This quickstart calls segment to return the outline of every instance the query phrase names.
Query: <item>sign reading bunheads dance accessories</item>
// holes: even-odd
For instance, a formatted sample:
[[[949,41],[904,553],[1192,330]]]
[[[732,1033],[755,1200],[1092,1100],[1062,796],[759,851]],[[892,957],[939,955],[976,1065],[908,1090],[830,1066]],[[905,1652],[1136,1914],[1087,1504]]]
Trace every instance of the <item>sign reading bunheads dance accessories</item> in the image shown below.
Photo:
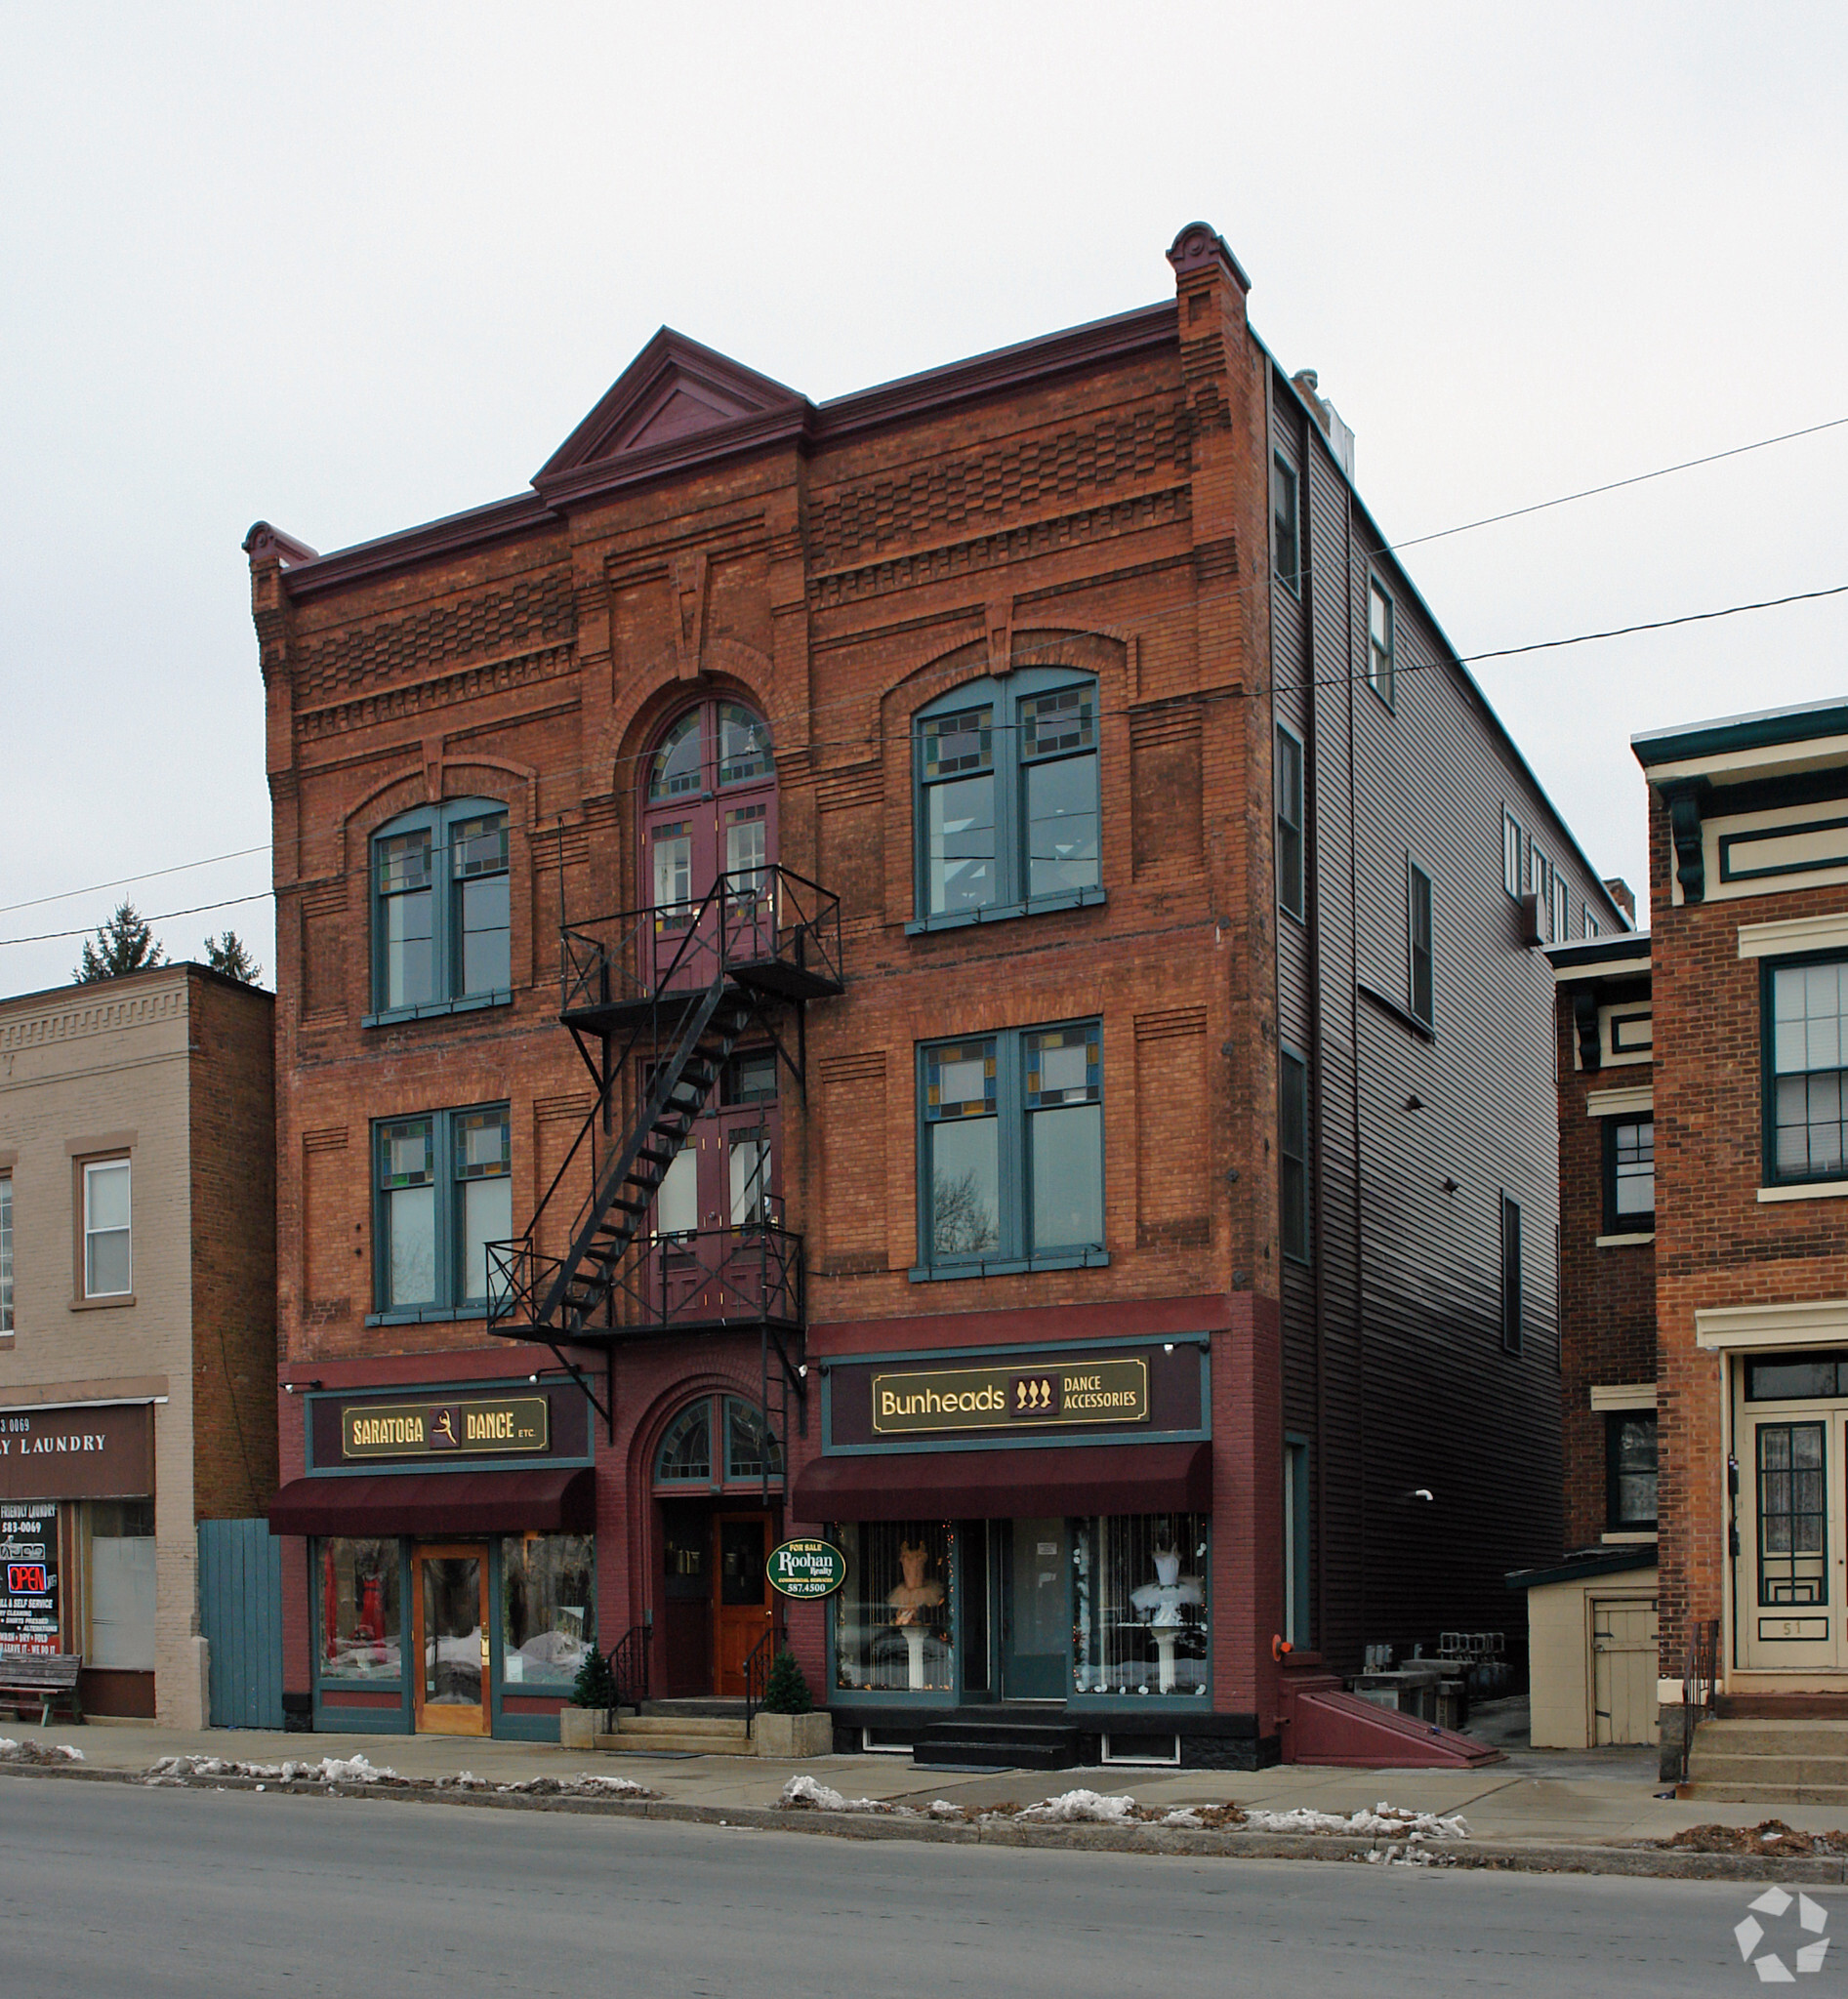
[[[549,1402],[538,1396],[408,1404],[349,1406],[342,1410],[342,1452],[349,1459],[507,1452],[545,1452],[549,1443]]]
[[[772,1549],[766,1561],[766,1574],[771,1586],[786,1597],[801,1599],[825,1598],[841,1588],[847,1576],[847,1561],[843,1552],[824,1540],[797,1537]]]
[[[57,1561],[58,1506],[50,1502],[0,1502],[0,1655],[54,1655],[61,1651]]]
[[[1148,1366],[1141,1358],[1066,1363],[1046,1368],[975,1367],[915,1373],[875,1375],[872,1382],[873,1429],[879,1434],[1009,1427],[1036,1424],[1146,1422],[1149,1414]]]

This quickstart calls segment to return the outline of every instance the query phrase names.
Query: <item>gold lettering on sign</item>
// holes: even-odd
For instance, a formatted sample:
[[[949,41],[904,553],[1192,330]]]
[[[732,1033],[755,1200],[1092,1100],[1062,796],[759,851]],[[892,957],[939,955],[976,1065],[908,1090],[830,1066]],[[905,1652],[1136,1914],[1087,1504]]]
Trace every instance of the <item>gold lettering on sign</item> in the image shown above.
[[[1146,1421],[1149,1416],[1148,1368],[1143,1359],[1116,1359],[1085,1364],[1082,1368],[1028,1369],[1017,1367],[989,1367],[875,1376],[872,1385],[873,1429],[876,1435],[1040,1424]]]
[[[416,1405],[349,1407],[342,1410],[342,1455],[348,1458],[402,1456],[441,1456],[456,1452],[544,1452],[550,1448],[549,1401],[543,1396],[475,1401],[457,1401]]]

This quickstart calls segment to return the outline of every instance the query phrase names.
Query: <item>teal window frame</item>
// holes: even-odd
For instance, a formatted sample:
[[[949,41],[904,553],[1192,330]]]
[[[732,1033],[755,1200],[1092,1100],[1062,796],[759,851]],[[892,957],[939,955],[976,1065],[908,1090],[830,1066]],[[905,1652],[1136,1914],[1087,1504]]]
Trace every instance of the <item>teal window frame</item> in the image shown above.
[[[1055,667],[1020,670],[1004,680],[990,676],[965,682],[922,708],[913,716],[914,918],[905,926],[909,935],[1100,904],[1106,900],[1102,864],[1104,837],[1101,774],[1102,713],[1097,676],[1082,670]],[[1088,761],[1097,835],[1096,881],[1036,894],[1032,891],[1028,794],[1032,771],[1049,764]],[[967,909],[931,911],[929,797],[941,785],[989,774],[993,799],[994,883],[991,899]],[[927,765],[931,724],[985,709],[989,712],[980,752],[987,766],[933,774]],[[1076,689],[1089,702],[1082,726],[1089,740],[1039,750],[1029,739],[1028,706]]]
[[[1286,1566],[1284,1601],[1285,1636],[1294,1651],[1309,1648],[1312,1637],[1311,1595],[1311,1445],[1306,1435],[1286,1431],[1284,1442],[1284,1489],[1283,1502]]]
[[[1091,1243],[1034,1246],[1031,1198],[1033,1122],[1037,1116],[1071,1106],[1071,1091],[1060,1091],[1053,1103],[1033,1087],[1032,1043],[1038,1036],[1078,1034],[1087,1037],[1086,1081],[1079,1102],[1097,1105],[1097,1175],[1100,1224],[1107,1221],[1105,1108],[1101,1020],[1093,1017],[920,1042],[916,1052],[917,1120],[916,1124],[918,1259],[910,1274],[913,1283],[1108,1265],[1110,1259],[1101,1235]],[[993,1246],[940,1256],[934,1251],[936,1220],[933,1209],[933,1131],[953,1123],[993,1118],[996,1127],[997,1238]],[[987,1072],[981,1109],[931,1102],[933,1064],[953,1049],[970,1060],[980,1048]]]
[[[1277,896],[1279,907],[1299,923],[1306,918],[1306,763],[1303,739],[1281,720],[1275,724],[1274,766],[1275,835]]]
[[[410,1324],[486,1318],[491,1303],[486,1291],[473,1296],[461,1288],[464,1258],[464,1188],[470,1179],[484,1176],[476,1167],[458,1165],[457,1143],[467,1120],[499,1115],[503,1125],[502,1173],[485,1176],[512,1178],[512,1123],[510,1104],[506,1100],[374,1120],[370,1131],[370,1173],[373,1233],[373,1311],[367,1315],[366,1325]],[[432,1296],[427,1300],[393,1303],[390,1298],[390,1196],[424,1183],[432,1187]],[[388,1170],[388,1149],[392,1133],[409,1133],[421,1124],[428,1129],[429,1181],[413,1181]]]
[[[1848,1086],[1848,1055],[1844,1055],[1834,1071],[1825,1068],[1780,1071],[1777,1059],[1777,983],[1780,976],[1801,974],[1822,966],[1833,966],[1848,975],[1848,956],[1836,951],[1768,959],[1761,962],[1761,1095],[1763,1177],[1766,1186],[1830,1185],[1848,1180],[1848,1143],[1842,1147],[1843,1158],[1832,1167],[1785,1170],[1779,1164],[1779,1083],[1781,1077],[1834,1078],[1837,1092]],[[1814,1127],[1815,1119],[1806,1120],[1806,1128]]]
[[[1273,574],[1278,582],[1294,595],[1300,596],[1302,573],[1298,473],[1281,451],[1273,451],[1271,475]]]
[[[1376,574],[1369,576],[1366,632],[1367,656],[1366,676],[1368,684],[1390,712],[1396,710],[1396,601]],[[1376,633],[1375,605],[1384,607],[1384,645]]]
[[[1525,850],[1525,833],[1521,823],[1505,805],[1502,814],[1502,878],[1504,890],[1509,899],[1518,904],[1522,899]]]
[[[512,943],[511,812],[507,801],[477,796],[399,814],[374,830],[368,844],[368,886],[371,1009],[362,1018],[362,1027],[373,1028],[513,1002]],[[391,843],[420,836],[427,838],[429,858],[427,889],[431,897],[431,996],[391,1004],[389,962],[389,912],[398,892],[390,884],[388,853]],[[470,881],[498,877],[507,880],[508,983],[471,989],[464,973],[466,887]],[[492,838],[492,830],[471,833],[472,822],[499,820],[499,854],[478,851],[480,842]]]

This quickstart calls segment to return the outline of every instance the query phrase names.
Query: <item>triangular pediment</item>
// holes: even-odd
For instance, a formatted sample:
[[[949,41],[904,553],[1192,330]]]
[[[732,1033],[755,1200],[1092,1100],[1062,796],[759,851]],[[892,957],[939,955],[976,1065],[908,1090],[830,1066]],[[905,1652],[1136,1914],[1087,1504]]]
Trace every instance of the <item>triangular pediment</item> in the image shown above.
[[[625,458],[656,451],[742,422],[782,414],[797,415],[805,407],[804,398],[788,388],[665,327],[660,330],[536,475],[535,486],[576,481],[603,466],[614,471]]]

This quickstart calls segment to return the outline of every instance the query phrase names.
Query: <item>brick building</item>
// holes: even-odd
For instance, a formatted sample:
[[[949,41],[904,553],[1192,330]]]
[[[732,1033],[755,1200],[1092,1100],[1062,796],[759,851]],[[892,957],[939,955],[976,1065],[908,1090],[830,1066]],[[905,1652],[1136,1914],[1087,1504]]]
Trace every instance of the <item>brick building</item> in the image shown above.
[[[1564,1558],[1510,1577],[1510,1586],[1528,1592],[1533,1741],[1537,1747],[1575,1747],[1657,1740],[1657,1414],[1654,1064],[1649,936],[1629,933],[1555,946],[1547,954],[1555,975],[1560,1209],[1560,1325]]]
[[[281,1437],[288,1699],[326,1726],[547,1734],[586,1645],[612,1652],[629,1690],[711,1697],[742,1693],[781,1616],[842,1740],[969,1759],[1138,1753],[1234,1765],[1294,1754],[1469,1754],[1328,1692],[1374,1642],[1405,1648],[1505,1617],[1502,1571],[1557,1548],[1551,978],[1532,945],[1623,923],[1356,496],[1350,434],[1307,375],[1286,375],[1247,324],[1245,274],[1212,230],[1194,224],[1170,248],[1174,299],[821,405],[663,330],[517,497],[325,557],[262,522],[246,540],[267,706],[278,907]],[[770,1545],[800,1534],[845,1552],[845,1585],[781,1611],[763,1576]]]
[[[1632,745],[1650,784],[1655,1103],[1659,1202],[1655,1257],[1661,1453],[1660,1648],[1665,1769],[1679,1748],[1683,1669],[1691,1634],[1715,1624],[1723,1715],[1756,1717],[1755,1749],[1776,1749],[1774,1722],[1842,1712],[1848,1647],[1841,1607],[1848,1590],[1848,1514],[1843,1501],[1848,1388],[1848,1170],[1843,1150],[1841,1019],[1848,1010],[1848,852],[1841,800],[1848,793],[1848,707],[1833,702],[1650,733]],[[1724,1717],[1706,1758],[1708,1781],[1764,1782],[1746,1764],[1717,1766]],[[1818,1768],[1809,1781],[1838,1781]]]
[[[86,1713],[202,1727],[210,1704],[197,1578],[199,1523],[261,1517],[277,1479],[274,1376],[273,1000],[194,964],[178,965],[0,1000],[0,1508],[12,1580],[20,1564],[28,1585],[0,1596],[0,1652],[82,1654],[81,1697]]]

